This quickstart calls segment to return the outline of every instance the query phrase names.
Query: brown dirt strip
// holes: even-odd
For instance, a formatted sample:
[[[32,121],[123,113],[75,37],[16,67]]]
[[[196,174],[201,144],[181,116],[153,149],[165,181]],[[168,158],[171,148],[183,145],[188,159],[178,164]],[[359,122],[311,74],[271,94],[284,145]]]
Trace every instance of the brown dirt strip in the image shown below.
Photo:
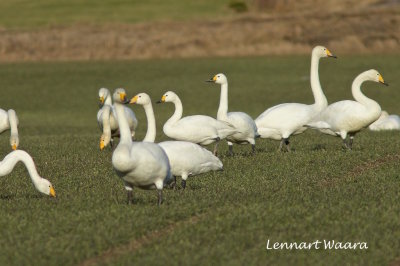
[[[150,244],[156,240],[167,236],[173,232],[176,228],[183,227],[189,225],[193,225],[197,223],[203,219],[205,215],[203,214],[192,216],[185,220],[177,222],[159,230],[152,231],[146,234],[138,239],[134,239],[126,244],[111,248],[99,255],[85,260],[78,265],[83,266],[91,266],[110,261],[118,257],[129,253],[133,253],[142,247]]]
[[[383,166],[400,161],[400,155],[398,154],[390,154],[381,158],[374,160],[369,161],[356,166],[352,169],[346,173],[342,177],[330,178],[322,180],[320,183],[323,187],[335,186],[336,184],[342,180],[345,180],[354,179],[359,176],[360,176],[365,173],[372,170],[377,169]]]
[[[307,12],[294,11],[281,13],[277,12],[268,14],[252,13],[213,21],[157,22],[128,25],[123,24],[95,25],[82,24],[65,27],[54,27],[28,31],[0,29],[0,62],[25,61],[107,60],[114,59],[180,58],[195,57],[272,55],[293,54],[309,54],[313,46],[320,44],[326,46],[339,56],[343,54],[384,53],[400,53],[400,4],[392,7],[382,7],[370,6],[359,9],[351,8],[344,10],[331,10],[323,8]]]

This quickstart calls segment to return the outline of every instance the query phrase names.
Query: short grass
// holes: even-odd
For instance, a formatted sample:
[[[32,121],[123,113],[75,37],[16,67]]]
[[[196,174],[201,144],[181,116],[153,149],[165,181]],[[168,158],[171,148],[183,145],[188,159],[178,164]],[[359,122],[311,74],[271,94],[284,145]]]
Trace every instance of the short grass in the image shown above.
[[[101,1],[91,0],[39,0],[35,1],[23,0],[2,0],[0,3],[0,26],[13,29],[24,28],[28,29],[46,26],[63,25],[69,25],[79,23],[101,24],[110,23],[132,23],[154,21],[164,21],[173,20],[184,21],[190,19],[199,19],[220,17],[235,13],[229,9],[229,0],[214,1],[210,0],[190,1],[174,0],[165,1],[161,0],[148,0],[144,1],[136,0],[105,0]]]
[[[399,158],[400,132],[362,132],[355,138],[355,149],[351,152],[342,152],[340,139],[309,131],[292,139],[293,153],[277,153],[278,141],[257,140],[257,155],[248,156],[249,146],[235,147],[237,154],[234,158],[226,157],[227,145],[220,145],[225,172],[210,173],[189,179],[186,191],[164,190],[165,203],[158,209],[156,191],[134,190],[135,205],[125,205],[125,193],[122,183],[112,170],[110,150],[100,151],[98,147],[100,133],[95,119],[97,110],[97,92],[100,87],[125,87],[129,96],[147,91],[155,102],[166,90],[174,90],[181,96],[185,114],[201,114],[216,115],[220,88],[204,81],[217,72],[225,72],[230,82],[230,110],[244,111],[255,117],[271,105],[289,101],[311,103],[312,99],[309,83],[309,57],[265,57],[260,58],[164,60],[160,61],[2,64],[0,68],[1,109],[15,108],[20,119],[21,147],[32,155],[42,176],[52,181],[57,193],[56,200],[40,194],[33,187],[22,164],[18,165],[12,173],[0,179],[0,265],[71,265],[116,264],[120,265],[225,264],[329,264],[387,264],[400,258],[400,193]],[[364,84],[364,92],[381,103],[382,107],[392,113],[400,113],[399,70],[399,56],[368,56],[321,60],[320,75],[322,84],[330,102],[351,97],[350,88],[352,79],[359,73],[370,68],[377,68],[391,86],[387,87],[372,82]],[[267,239],[273,241],[312,241],[324,239],[368,243],[368,250],[266,251]],[[166,139],[161,130],[163,124],[173,111],[173,105],[154,105],[157,118],[158,140]],[[140,121],[138,138],[142,138],[147,127],[141,106],[132,106]],[[1,159],[10,151],[8,131],[0,135]]]

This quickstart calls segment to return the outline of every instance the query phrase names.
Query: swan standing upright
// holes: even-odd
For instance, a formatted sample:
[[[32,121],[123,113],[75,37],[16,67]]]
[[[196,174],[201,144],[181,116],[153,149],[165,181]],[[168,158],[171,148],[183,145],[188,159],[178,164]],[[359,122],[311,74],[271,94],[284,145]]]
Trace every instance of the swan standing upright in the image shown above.
[[[209,151],[194,143],[185,141],[166,141],[158,143],[166,153],[169,159],[172,174],[175,176],[181,176],[182,180],[182,187],[185,188],[188,176],[194,176],[214,170],[222,170],[223,166],[221,161]],[[142,105],[145,111],[147,119],[147,132],[143,141],[154,142],[156,135],[156,126],[154,113],[150,97],[145,93],[140,93],[132,98],[130,102],[132,104],[137,104]]]
[[[232,125],[237,129],[237,133],[227,137],[227,139],[229,150],[229,154],[233,156],[233,143],[240,144],[251,144],[253,154],[255,151],[255,138],[260,136],[257,132],[257,127],[253,119],[247,114],[243,112],[228,112],[228,82],[226,76],[221,73],[216,75],[206,82],[212,82],[221,85],[221,89],[220,102],[217,114],[217,119],[228,123]]]
[[[277,140],[281,140],[279,150],[282,150],[283,146],[285,147],[287,151],[290,151],[289,140],[290,136],[302,133],[306,130],[305,124],[306,124],[316,115],[327,107],[328,103],[320,85],[318,70],[320,58],[327,57],[337,58],[327,48],[320,46],[316,46],[312,51],[310,77],[312,93],[314,97],[315,103],[311,105],[296,103],[286,103],[277,105],[270,108],[257,117],[255,121],[261,138],[267,138]]]
[[[369,129],[373,131],[388,130],[400,130],[400,117],[397,115],[389,115],[386,111],[382,111],[380,116],[378,120],[377,120],[369,126]]]
[[[361,91],[360,86],[365,81],[373,81],[388,85],[378,71],[372,69],[359,74],[354,80],[352,84],[352,95],[356,101],[347,100],[336,102],[330,105],[323,111],[319,115],[314,118],[312,122],[307,125],[312,128],[320,130],[322,133],[341,137],[345,148],[352,149],[354,135],[378,119],[381,113],[381,107],[377,102],[365,96]],[[346,142],[347,135],[349,135],[349,140]]]
[[[104,149],[110,142],[113,143],[112,138],[119,136],[118,123],[116,118],[116,114],[115,109],[112,104],[111,96],[109,90],[105,88],[101,88],[99,91],[100,109],[97,114],[97,119],[99,126],[103,131],[100,140],[100,150]],[[135,133],[138,123],[137,119],[133,111],[129,107],[124,107],[129,126],[131,133],[132,138],[134,137]]]
[[[227,137],[236,133],[237,131],[231,124],[221,121],[219,121],[209,116],[201,115],[193,115],[182,118],[183,109],[181,100],[179,98],[174,92],[168,91],[162,96],[161,100],[156,103],[172,102],[175,106],[175,112],[167,122],[163,125],[163,130],[166,135],[171,138],[177,140],[187,141],[202,145],[208,145],[215,142],[214,155],[216,155],[219,141]]]
[[[2,109],[0,109],[0,133],[4,132],[5,130],[10,129],[11,133],[10,140],[10,144],[13,150],[17,149],[19,144],[18,125],[19,121],[17,116],[14,110],[12,109],[6,111]]]
[[[36,189],[40,192],[53,197],[57,197],[55,191],[51,183],[47,180],[39,176],[32,158],[28,153],[22,150],[16,150],[8,154],[0,163],[0,176],[4,176],[10,173],[18,162],[21,161],[26,167],[33,183]]]
[[[134,186],[144,189],[152,189],[156,188],[158,191],[158,205],[162,204],[162,190],[165,183],[172,181],[171,176],[169,160],[166,154],[162,148],[156,144],[148,142],[133,142],[131,136],[129,126],[123,104],[128,104],[129,102],[126,98],[126,94],[124,89],[116,89],[113,95],[114,102],[120,133],[120,141],[113,153],[112,158],[112,164],[117,174],[124,182],[128,197],[128,203],[132,203],[132,191]]]

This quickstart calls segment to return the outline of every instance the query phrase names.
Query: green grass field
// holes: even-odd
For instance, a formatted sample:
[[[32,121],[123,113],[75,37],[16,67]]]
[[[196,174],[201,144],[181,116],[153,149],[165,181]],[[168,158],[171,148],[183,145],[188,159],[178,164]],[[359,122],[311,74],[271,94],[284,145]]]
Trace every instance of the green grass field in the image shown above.
[[[83,1],[75,0],[39,0],[35,1],[21,0],[4,0],[0,2],[0,26],[15,29],[21,28],[28,29],[46,26],[65,25],[69,25],[79,23],[102,24],[111,23],[133,23],[155,21],[168,21],[173,20],[182,21],[196,19],[206,19],[230,15],[235,13],[228,8],[230,0],[211,1],[213,0],[190,1],[168,0],[170,1],[156,0],[149,0],[145,1],[135,0],[104,0],[100,3],[95,0],[87,0]]]
[[[255,118],[268,107],[283,102],[313,103],[309,82],[309,57],[264,57],[260,58],[165,60],[122,62],[46,63],[1,64],[0,69],[1,109],[16,109],[20,122],[20,148],[29,152],[33,156],[40,174],[52,182],[57,192],[56,200],[42,195],[34,189],[23,165],[19,164],[12,173],[0,179],[0,265],[84,265],[107,264],[128,265],[247,264],[322,264],[326,265],[349,264],[389,264],[400,257],[400,173],[400,132],[363,132],[356,136],[354,150],[346,153],[341,148],[341,140],[309,131],[292,139],[293,154],[276,152],[279,143],[271,140],[258,140],[256,156],[248,156],[249,146],[235,147],[237,154],[234,158],[226,157],[227,144],[220,145],[225,171],[189,178],[186,191],[164,189],[165,202],[159,209],[156,205],[157,192],[134,189],[135,205],[125,205],[125,191],[122,183],[112,170],[110,149],[99,151],[100,132],[96,120],[98,98],[97,92],[100,87],[125,87],[129,96],[146,91],[156,102],[166,90],[174,90],[182,98],[185,115],[196,114],[216,115],[219,97],[219,87],[203,82],[215,73],[224,72],[230,81],[229,97],[230,109],[243,111]],[[364,84],[363,91],[390,113],[400,113],[399,56],[364,56],[322,60],[320,66],[321,83],[330,102],[351,98],[350,88],[353,77],[365,70],[376,67],[391,86],[387,87],[372,82]],[[272,242],[330,240],[368,243],[368,250],[266,251],[266,243],[269,238]],[[157,121],[159,141],[166,139],[162,132],[162,125],[173,112],[172,104],[154,105]],[[138,139],[142,138],[146,130],[144,112],[140,106],[132,106],[139,119]],[[10,152],[8,131],[0,136],[0,159]]]

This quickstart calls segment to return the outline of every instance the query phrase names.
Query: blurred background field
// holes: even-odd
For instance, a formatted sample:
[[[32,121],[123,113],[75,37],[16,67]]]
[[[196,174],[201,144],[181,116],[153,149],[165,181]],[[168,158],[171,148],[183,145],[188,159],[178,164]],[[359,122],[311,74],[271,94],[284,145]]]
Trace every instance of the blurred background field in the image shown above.
[[[61,1],[47,0],[31,1],[21,0],[17,1],[3,0],[0,4],[0,61],[11,61],[100,60],[191,57],[238,56],[297,54],[308,54],[314,45],[321,43],[342,54],[389,53],[398,53],[400,46],[400,0],[355,0],[325,1],[265,0],[181,1],[177,0],[163,1],[118,1],[114,0],[96,1]]]
[[[368,81],[361,89],[390,113],[400,114],[399,75],[400,17],[399,0],[328,0],[322,1],[266,0],[136,1],[108,0],[100,1],[2,0],[0,6],[0,108],[16,110],[20,120],[20,148],[32,154],[41,175],[52,182],[57,192],[55,200],[39,194],[33,187],[23,166],[19,164],[12,173],[0,179],[0,265],[188,265],[298,264],[353,265],[399,264],[400,260],[399,152],[400,132],[363,132],[356,136],[353,152],[343,152],[340,139],[309,131],[292,139],[293,154],[277,153],[278,142],[258,139],[256,156],[248,156],[249,146],[235,147],[238,156],[228,158],[226,144],[221,145],[221,159],[224,164],[224,172],[210,173],[190,179],[186,191],[164,190],[166,201],[161,208],[156,208],[156,192],[134,189],[135,205],[126,206],[124,186],[112,170],[111,150],[99,151],[100,132],[95,119],[98,108],[98,89],[124,87],[130,97],[140,92],[147,92],[155,103],[166,90],[174,90],[183,99],[184,115],[199,114],[216,116],[220,87],[203,82],[215,74],[223,71],[229,79],[229,110],[246,112],[254,118],[269,107],[284,102],[313,103],[309,77],[311,48],[316,45],[327,46],[339,59],[320,59],[320,80],[329,102],[352,98],[350,88],[355,75],[373,67],[382,74],[389,87]],[[369,250],[307,251],[265,251],[267,239],[278,242],[327,240],[368,242]],[[154,105],[159,142],[166,139],[161,127],[173,112],[172,104]],[[141,106],[131,106],[139,119],[138,140],[143,139],[146,129],[146,120]],[[10,152],[8,131],[0,136],[0,159]]]

